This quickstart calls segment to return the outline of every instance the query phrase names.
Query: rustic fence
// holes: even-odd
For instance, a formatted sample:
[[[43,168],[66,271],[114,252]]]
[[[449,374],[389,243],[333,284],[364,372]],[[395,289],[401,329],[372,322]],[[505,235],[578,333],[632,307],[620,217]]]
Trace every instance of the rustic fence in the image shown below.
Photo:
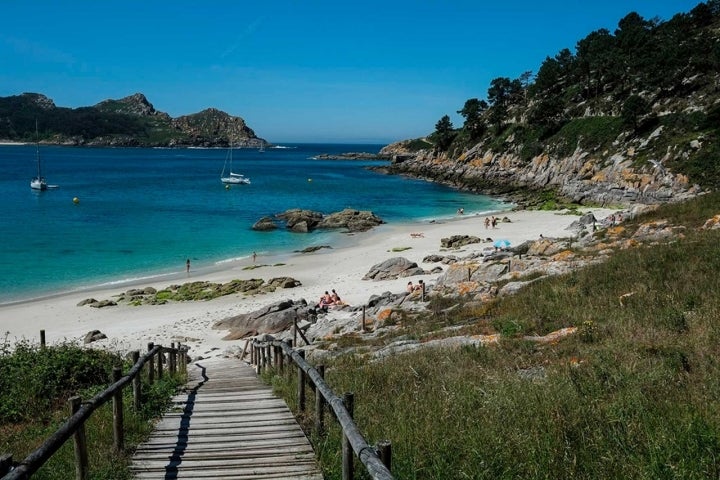
[[[343,432],[342,455],[342,480],[353,480],[353,451],[373,480],[390,480],[394,479],[391,473],[391,444],[387,441],[380,442],[374,447],[368,444],[353,420],[354,398],[353,393],[346,393],[340,399],[324,381],[324,365],[314,367],[305,360],[305,351],[293,350],[291,339],[286,342],[276,341],[261,342],[254,340],[250,346],[251,364],[255,365],[258,374],[271,366],[278,372],[283,372],[287,361],[291,360],[297,368],[297,393],[298,407],[300,411],[306,411],[306,384],[315,392],[315,408],[314,431],[321,436],[325,430],[324,419],[325,407],[329,405]],[[307,340],[298,328],[296,322],[294,330],[301,335],[307,345]]]
[[[84,401],[77,395],[68,400],[70,416],[61,427],[38,448],[18,463],[14,463],[10,454],[0,455],[0,475],[4,475],[0,480],[14,480],[29,479],[69,438],[73,437],[75,452],[75,463],[76,479],[83,480],[88,479],[88,454],[84,424],[99,407],[112,400],[113,408],[113,444],[116,451],[122,451],[124,447],[123,408],[123,389],[132,383],[133,395],[133,407],[137,412],[141,407],[141,374],[143,367],[147,365],[147,381],[151,384],[163,377],[165,368],[171,374],[187,372],[187,347],[172,343],[170,348],[149,343],[147,353],[141,357],[139,351],[130,352],[133,365],[126,375],[122,377],[122,369],[118,367],[113,368],[113,384],[91,399]],[[41,347],[45,347],[45,334],[44,329],[41,333]]]

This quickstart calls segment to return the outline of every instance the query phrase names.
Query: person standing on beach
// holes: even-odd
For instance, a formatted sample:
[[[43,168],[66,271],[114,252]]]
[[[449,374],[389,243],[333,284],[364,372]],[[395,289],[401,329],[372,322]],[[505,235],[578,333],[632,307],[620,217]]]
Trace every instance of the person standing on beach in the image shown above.
[[[190,267],[190,260],[189,257],[186,261],[186,272],[189,277]]]
[[[256,261],[256,259],[257,255],[255,251],[254,251],[252,255],[252,260],[254,264]]]

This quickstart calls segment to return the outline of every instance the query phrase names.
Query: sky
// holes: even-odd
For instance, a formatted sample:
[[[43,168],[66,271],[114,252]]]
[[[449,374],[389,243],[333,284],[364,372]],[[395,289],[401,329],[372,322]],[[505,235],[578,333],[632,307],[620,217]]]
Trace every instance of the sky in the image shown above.
[[[1,0],[0,5],[0,97],[30,92],[45,94],[60,107],[77,108],[142,92],[156,109],[177,117],[212,107],[243,118],[256,135],[276,144],[296,142],[387,143],[431,134],[440,118],[447,114],[458,128],[464,119],[456,113],[469,98],[486,99],[490,82],[497,77],[517,78],[525,71],[536,73],[544,59],[567,47],[574,53],[576,42],[601,27],[614,32],[620,19],[633,10],[646,19],[668,20],[676,13],[687,13],[701,0],[412,0],[305,0],[221,1],[99,0]]]

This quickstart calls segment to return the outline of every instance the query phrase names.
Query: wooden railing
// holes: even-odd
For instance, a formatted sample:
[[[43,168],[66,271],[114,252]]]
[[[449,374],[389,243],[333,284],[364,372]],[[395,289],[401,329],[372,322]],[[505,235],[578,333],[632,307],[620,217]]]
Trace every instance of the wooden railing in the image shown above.
[[[71,415],[61,427],[38,448],[17,464],[12,461],[12,456],[7,454],[0,455],[0,475],[4,475],[0,480],[12,480],[29,479],[72,435],[74,442],[76,479],[81,480],[88,478],[88,456],[85,435],[84,424],[99,407],[112,400],[113,404],[113,444],[116,451],[122,451],[124,447],[123,408],[123,389],[132,383],[133,393],[133,406],[136,412],[141,408],[141,392],[140,373],[147,364],[147,381],[151,384],[157,379],[162,378],[165,363],[170,374],[187,373],[187,347],[173,344],[169,348],[149,343],[147,353],[141,357],[139,351],[131,352],[133,365],[126,375],[122,377],[122,369],[118,367],[113,368],[113,383],[106,389],[91,399],[83,402],[79,396],[74,396],[68,400]],[[44,346],[44,331],[41,331],[41,346]],[[169,354],[166,361],[163,354]]]
[[[290,359],[297,367],[298,378],[297,389],[298,409],[304,412],[306,408],[306,384],[315,391],[315,414],[314,429],[319,436],[325,432],[324,421],[325,406],[329,405],[343,432],[342,457],[342,480],[353,480],[353,451],[373,480],[390,480],[394,479],[390,471],[391,465],[391,444],[387,441],[381,441],[374,447],[368,444],[353,420],[354,398],[353,393],[345,393],[342,399],[336,395],[324,380],[324,366],[320,365],[314,367],[305,360],[305,351],[292,349],[292,340],[286,342],[276,341],[263,342],[253,341],[251,345],[251,363],[255,366],[258,374],[272,365],[278,373],[284,371],[286,359]],[[296,325],[295,330],[300,333]]]

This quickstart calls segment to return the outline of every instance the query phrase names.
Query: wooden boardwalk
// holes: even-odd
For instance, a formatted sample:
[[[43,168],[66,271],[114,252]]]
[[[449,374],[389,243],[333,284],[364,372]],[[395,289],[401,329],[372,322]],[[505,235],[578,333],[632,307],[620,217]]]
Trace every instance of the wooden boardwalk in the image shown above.
[[[206,359],[188,366],[189,379],[185,392],[174,398],[174,406],[157,425],[148,441],[139,446],[133,458],[132,469],[137,479],[295,479],[322,480],[322,474],[317,465],[311,445],[283,400],[274,397],[270,388],[258,379],[253,369],[238,359]]]

